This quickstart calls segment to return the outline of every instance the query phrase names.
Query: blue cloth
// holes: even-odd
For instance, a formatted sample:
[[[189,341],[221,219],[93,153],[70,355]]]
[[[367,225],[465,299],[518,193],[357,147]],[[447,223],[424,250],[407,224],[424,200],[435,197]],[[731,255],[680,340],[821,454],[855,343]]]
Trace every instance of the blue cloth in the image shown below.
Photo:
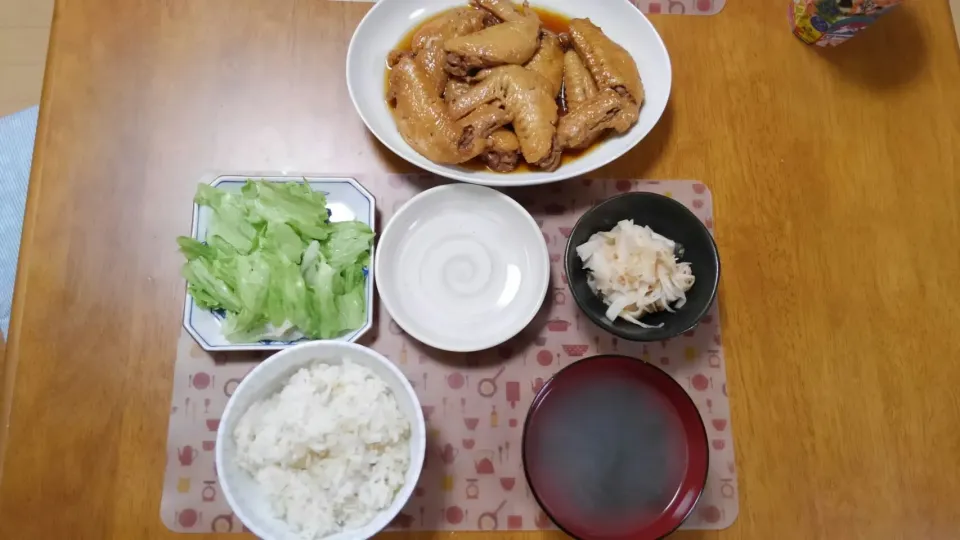
[[[0,331],[7,335],[11,315],[12,298],[22,231],[25,205],[38,119],[38,107],[34,106],[9,116],[0,117]]]

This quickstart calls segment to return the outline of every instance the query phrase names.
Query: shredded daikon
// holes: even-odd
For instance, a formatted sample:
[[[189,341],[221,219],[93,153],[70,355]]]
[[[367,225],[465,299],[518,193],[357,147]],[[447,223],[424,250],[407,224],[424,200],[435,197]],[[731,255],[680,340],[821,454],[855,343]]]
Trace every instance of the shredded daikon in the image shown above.
[[[686,301],[686,293],[695,284],[690,263],[678,261],[675,255],[676,243],[658,234],[648,227],[635,225],[632,220],[622,220],[611,231],[596,233],[586,242],[575,249],[588,273],[588,284],[602,299],[607,306],[606,317],[612,321],[619,317],[645,328],[663,327],[663,323],[654,326],[643,323],[639,320],[643,315],[663,311],[671,312],[682,307]]]

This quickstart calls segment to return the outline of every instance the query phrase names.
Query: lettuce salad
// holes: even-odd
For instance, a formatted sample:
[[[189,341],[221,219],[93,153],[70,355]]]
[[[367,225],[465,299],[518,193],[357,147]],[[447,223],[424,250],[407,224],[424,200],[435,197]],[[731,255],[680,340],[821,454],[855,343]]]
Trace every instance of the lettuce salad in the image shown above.
[[[366,319],[366,275],[374,233],[367,225],[357,221],[329,222],[325,194],[313,191],[306,183],[282,183],[248,180],[239,193],[231,193],[203,184],[199,185],[194,201],[213,210],[204,242],[188,237],[179,237],[177,241],[187,261],[181,270],[195,303],[202,308],[226,312],[222,332],[230,342],[246,342],[267,339],[294,339],[304,336],[314,339],[331,339],[361,327]]]

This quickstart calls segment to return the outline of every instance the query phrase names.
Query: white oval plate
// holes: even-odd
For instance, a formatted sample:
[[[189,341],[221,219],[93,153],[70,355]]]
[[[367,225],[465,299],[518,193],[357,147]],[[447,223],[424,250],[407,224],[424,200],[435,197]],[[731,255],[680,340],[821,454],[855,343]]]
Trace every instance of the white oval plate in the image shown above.
[[[583,157],[562,166],[554,172],[536,172],[501,174],[433,163],[412,149],[399,134],[384,97],[384,75],[386,56],[412,28],[441,11],[468,4],[467,0],[379,0],[363,19],[353,35],[347,54],[346,73],[348,89],[356,110],[372,133],[389,149],[410,163],[441,176],[470,183],[493,186],[535,185],[559,181],[587,174],[617,159],[638,144],[653,128],[664,112],[671,89],[672,71],[669,55],[658,33],[646,17],[627,0],[533,0],[530,5],[546,8],[574,18],[589,18],[611,38],[630,52],[638,66],[645,89],[646,96],[639,120],[630,131],[620,136],[611,137]]]
[[[375,274],[381,301],[396,323],[414,338],[437,349],[458,352],[485,350],[507,341],[528,325],[541,307],[549,285],[549,255],[542,233],[531,215],[511,198],[492,189],[462,183],[437,187],[417,195],[400,208],[387,225],[380,238],[375,258]]]

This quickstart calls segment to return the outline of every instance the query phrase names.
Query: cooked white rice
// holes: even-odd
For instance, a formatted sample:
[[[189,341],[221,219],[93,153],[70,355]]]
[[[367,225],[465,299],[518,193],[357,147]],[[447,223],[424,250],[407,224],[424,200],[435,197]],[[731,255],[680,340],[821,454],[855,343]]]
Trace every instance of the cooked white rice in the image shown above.
[[[234,432],[237,464],[252,475],[263,490],[276,517],[286,522],[304,539],[318,539],[343,530],[362,527],[391,504],[402,485],[409,465],[410,423],[400,411],[395,397],[385,382],[368,368],[345,361],[341,366],[319,362],[294,374],[279,392],[252,405],[239,421]]]

